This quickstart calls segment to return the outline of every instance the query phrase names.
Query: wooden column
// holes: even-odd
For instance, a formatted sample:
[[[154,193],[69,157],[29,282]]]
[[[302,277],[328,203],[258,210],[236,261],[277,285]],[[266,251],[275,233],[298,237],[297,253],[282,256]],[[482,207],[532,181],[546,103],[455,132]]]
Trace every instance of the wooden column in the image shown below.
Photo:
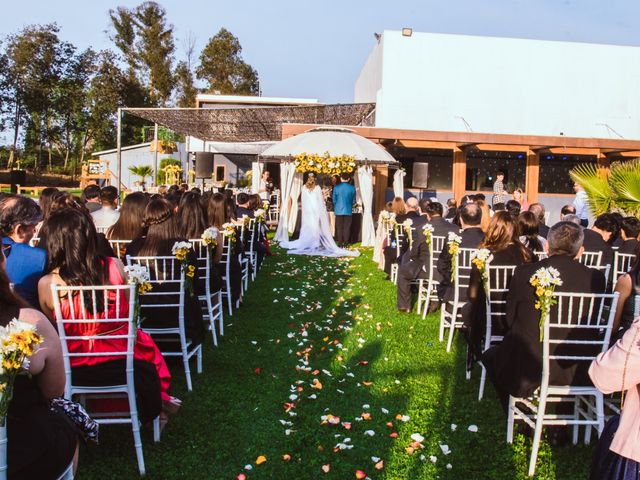
[[[466,169],[467,153],[462,149],[455,147],[453,151],[453,162],[452,181],[453,197],[459,202],[464,195],[466,190]]]
[[[529,204],[538,202],[539,179],[540,163],[540,153],[530,150],[527,152],[526,163],[526,174],[525,191]]]
[[[597,154],[596,157],[597,163],[599,167],[607,168],[607,170],[610,166],[610,159],[599,149]]]
[[[376,166],[374,170],[374,195],[375,203],[373,211],[374,216],[385,208],[385,196],[388,182],[389,170],[388,166],[384,165]]]

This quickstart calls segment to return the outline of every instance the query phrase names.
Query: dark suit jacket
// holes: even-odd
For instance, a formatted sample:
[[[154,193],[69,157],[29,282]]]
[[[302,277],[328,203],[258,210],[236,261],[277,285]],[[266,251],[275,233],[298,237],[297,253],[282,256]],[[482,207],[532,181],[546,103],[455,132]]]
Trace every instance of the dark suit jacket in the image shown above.
[[[432,218],[430,221],[426,220],[422,221],[420,227],[414,231],[414,237],[413,246],[410,257],[413,262],[418,262],[418,268],[422,268],[424,266],[428,272],[428,267],[430,260],[429,250],[426,244],[426,240],[423,232],[424,226],[428,223],[432,225],[434,229],[432,236],[441,236],[447,238],[449,232],[453,232],[459,235],[459,227],[448,222],[440,216]],[[439,278],[434,278],[439,281]],[[414,227],[416,222],[414,220]]]
[[[635,249],[638,243],[639,242],[635,239],[630,239],[623,242],[618,251],[621,253],[629,254],[633,254],[635,253]]]
[[[550,227],[544,224],[540,223],[538,229],[538,234],[542,237],[546,239],[548,235],[550,228]]]
[[[236,209],[236,216],[239,220],[240,219],[245,215],[249,217],[250,218],[254,218],[254,211],[247,208],[238,206]]]
[[[564,285],[556,287],[557,292],[603,293],[605,289],[605,279],[602,272],[587,267],[565,255],[556,255],[535,263],[522,265],[516,268],[507,297],[505,335],[502,343],[487,350],[482,356],[482,360],[492,380],[498,391],[516,396],[529,396],[541,385],[542,363],[542,346],[539,327],[540,313],[534,306],[536,301],[534,288],[529,283],[531,276],[540,268],[555,267],[559,272]],[[551,361],[550,383],[564,385],[591,385],[588,375],[588,362],[571,363],[564,361]],[[565,338],[578,333],[575,329],[567,329]],[[552,344],[551,352],[556,348]]]
[[[437,266],[437,270],[439,274],[440,282],[438,289],[439,297],[444,300],[448,300],[451,296],[452,291],[451,274],[451,256],[449,253],[447,240],[446,240],[438,259]],[[480,227],[468,227],[461,232],[460,236],[463,237],[459,248],[477,248],[485,237]]]
[[[602,236],[598,233],[590,229],[584,229],[584,240],[583,245],[585,252],[602,252],[601,265],[613,265],[613,250],[609,244],[605,242]]]

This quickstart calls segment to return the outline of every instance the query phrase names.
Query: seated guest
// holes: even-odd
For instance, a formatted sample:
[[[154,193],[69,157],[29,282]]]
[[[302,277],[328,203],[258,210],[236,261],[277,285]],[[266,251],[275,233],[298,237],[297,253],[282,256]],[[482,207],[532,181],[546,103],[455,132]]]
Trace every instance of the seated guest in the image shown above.
[[[84,188],[82,196],[84,201],[85,206],[90,213],[92,213],[102,208],[102,205],[100,197],[101,190],[98,185],[92,184]]]
[[[6,272],[14,286],[16,293],[26,300],[32,308],[39,308],[37,289],[38,282],[44,273],[47,258],[45,250],[29,246],[29,242],[34,236],[36,227],[42,218],[42,213],[40,208],[34,200],[23,196],[8,196],[0,200],[0,232],[2,236],[3,250],[7,258],[6,267]]]
[[[460,219],[462,227],[460,248],[477,248],[484,238],[484,234],[480,228],[482,212],[477,204],[473,203],[468,203],[460,208]],[[440,276],[441,281],[438,287],[438,295],[441,301],[449,301],[453,296],[453,285],[451,281],[452,265],[448,244],[445,238],[445,243],[442,251],[439,256],[437,264],[437,270]]]
[[[606,213],[597,217],[592,227],[584,230],[584,239],[583,246],[585,252],[602,252],[601,261],[601,265],[613,265],[613,250],[608,242],[613,236],[617,235],[618,228],[617,223],[611,214]]]
[[[188,239],[180,236],[177,227],[172,205],[167,199],[158,198],[150,201],[145,210],[144,219],[144,224],[146,228],[146,235],[133,240],[129,245],[126,252],[128,256],[173,256],[172,249],[175,243],[181,241],[188,241]],[[194,288],[190,291],[185,292],[184,318],[186,335],[191,341],[193,346],[201,344],[204,336],[204,327],[202,313],[198,299],[198,295],[205,293],[198,287],[202,285],[198,280],[197,268],[193,280]],[[150,328],[154,327],[163,328],[178,324],[177,312],[164,308],[145,308],[145,324]],[[189,265],[197,266],[197,258],[193,249],[187,256]],[[149,297],[150,301],[162,303],[169,302],[177,303],[176,301],[158,297]],[[166,284],[167,292],[175,292],[175,285]],[[161,291],[165,285],[154,285],[154,292]],[[150,272],[152,279],[162,272]],[[180,268],[179,262],[175,262],[174,268]],[[145,297],[140,300],[145,304]]]
[[[614,291],[620,294],[618,301],[612,332],[612,337],[614,340],[620,337],[630,326],[634,321],[635,302],[638,295],[640,295],[640,257],[637,255],[640,254],[640,243],[636,242],[636,247],[635,252],[636,258],[630,270],[619,278],[616,283]]]
[[[538,234],[542,237],[546,239],[548,235],[549,227],[545,223],[545,207],[540,203],[532,203],[529,207],[528,211],[534,214],[538,221]]]
[[[623,480],[637,480],[640,475],[640,444],[637,438],[637,433],[640,429],[640,349],[638,343],[640,336],[640,318],[634,321],[630,329],[607,352],[599,354],[589,367],[589,375],[595,386],[606,395],[616,392],[626,392],[620,416],[613,415],[607,422],[598,442],[591,466],[590,480],[618,479]]]
[[[446,221],[452,222],[456,217],[458,212],[456,199],[452,198],[451,198],[447,200],[447,212],[445,218]]]
[[[640,235],[640,220],[634,217],[624,217],[620,224],[620,237],[623,242],[618,251],[621,253],[630,254],[634,254],[638,243],[638,238]]]
[[[149,196],[142,192],[133,192],[125,197],[121,206],[118,220],[107,230],[106,237],[111,240],[132,240],[142,236],[144,234],[143,221],[145,208],[149,201]]]
[[[623,240],[620,233],[621,227],[622,222],[625,217],[618,212],[610,212],[610,214],[613,218],[616,224],[616,230],[615,234],[611,237],[607,243],[613,248],[619,249],[623,245]]]
[[[254,211],[249,208],[249,201],[250,199],[248,194],[242,192],[237,195],[236,200],[236,218],[240,219],[244,216],[248,216],[250,218],[254,218]]]
[[[520,214],[521,210],[521,204],[517,201],[512,199],[512,200],[507,201],[506,206],[506,211],[513,217],[511,218],[517,219]]]
[[[481,197],[480,199],[477,194],[475,202],[480,208],[482,213],[480,227],[483,232],[486,232],[492,215],[493,213],[490,209],[487,203]]]
[[[493,266],[519,265],[533,261],[533,252],[522,243],[518,236],[518,224],[511,214],[505,211],[496,213],[492,218],[484,238],[477,248],[489,249],[494,258],[489,264]],[[470,351],[476,359],[482,354],[482,341],[484,337],[486,322],[486,299],[482,275],[474,264],[471,269],[467,297],[469,301],[463,309],[463,321],[466,328],[466,336],[470,347]],[[493,334],[501,335],[501,330],[497,331],[493,330]],[[521,215],[530,214],[530,212],[525,212]]]
[[[409,253],[409,261],[399,267],[397,287],[397,306],[399,311],[407,312],[411,311],[411,282],[417,279],[427,279],[429,276],[429,272],[431,261],[431,255],[425,237],[423,230],[425,223],[424,221],[421,226],[413,231],[413,240],[411,249]],[[427,222],[433,226],[433,236],[442,236],[446,238],[449,232],[453,232],[458,233],[458,228],[442,218],[443,208],[439,202],[431,202],[425,206],[425,210]],[[437,281],[442,280],[437,271],[433,271],[433,279]]]
[[[43,312],[55,323],[54,301],[51,284],[77,286],[126,285],[127,280],[122,263],[116,258],[101,256],[98,251],[97,235],[88,213],[75,209],[62,209],[52,213],[43,227],[46,233],[48,258],[46,276],[42,277],[38,285],[40,304]],[[142,423],[148,423],[159,415],[164,404],[168,412],[177,410],[181,402],[168,394],[171,376],[162,355],[152,338],[142,330],[138,330],[134,347],[134,371],[138,409]],[[121,357],[104,356],[70,357],[74,382],[81,385],[117,384],[122,381],[125,365]],[[128,315],[129,301],[124,292],[120,292],[120,311],[117,312],[116,292],[109,294],[107,306],[102,300],[102,311],[94,312],[90,293],[84,298],[78,291],[72,298],[60,298],[62,314],[68,318],[73,311],[77,317],[84,310],[87,319],[103,319],[107,314],[109,318]],[[69,336],[95,335],[101,333],[100,328],[105,334],[126,335],[127,324],[98,324],[91,322],[80,322],[75,325],[67,324],[64,329]],[[82,353],[110,351],[111,347],[105,342],[96,341],[92,344],[77,338],[66,341],[71,353]],[[126,338],[109,340],[119,343],[119,349],[126,345]]]
[[[395,242],[384,248],[383,253],[385,260],[385,272],[389,276],[391,272],[391,265],[394,263],[401,263],[403,256],[408,250],[409,243],[403,228],[402,231],[402,240],[399,255]],[[418,211],[418,200],[414,197],[410,197],[406,202],[402,201],[405,211],[405,213],[396,216],[396,221],[399,225],[409,219],[413,222],[417,222],[421,217]],[[400,205],[396,198],[393,203],[396,203],[396,207]],[[427,220],[420,220],[424,223]]]
[[[234,199],[232,190],[226,189],[223,193],[224,198],[225,202],[225,212],[226,210],[225,216],[228,217],[230,222],[235,222],[238,220],[238,216],[236,214],[236,204]]]
[[[528,212],[522,212],[517,218],[517,224],[519,235],[519,241],[532,252],[542,252],[546,251],[546,246],[547,242],[546,239],[538,234],[539,228],[537,217],[531,212],[527,211]]]
[[[208,217],[208,224],[219,229],[218,245],[223,245],[224,238],[222,232],[222,226],[226,223],[231,223],[230,211],[226,208],[227,204],[224,194],[216,193],[210,196],[207,213]],[[239,235],[236,231],[236,242],[232,247],[229,255],[230,283],[232,297],[233,301],[240,299],[242,288],[241,284],[242,280],[242,270],[238,257],[242,252],[244,248],[239,239]],[[226,274],[226,264],[218,263],[219,275],[223,278]]]
[[[197,193],[191,192],[187,192],[182,195],[176,216],[177,228],[178,237],[189,239],[200,239],[202,234],[207,227],[205,213],[200,202],[200,197]]]
[[[542,344],[540,340],[540,311],[535,308],[537,299],[534,288],[530,283],[530,279],[538,269],[552,267],[558,270],[563,284],[555,288],[557,292],[592,293],[605,293],[605,279],[602,272],[582,265],[578,260],[583,251],[582,242],[585,236],[580,226],[567,222],[559,222],[551,228],[547,237],[549,257],[538,262],[517,267],[512,278],[507,299],[505,323],[505,335],[502,343],[491,348],[483,354],[482,361],[503,405],[506,409],[509,395],[524,397],[530,396],[541,385],[542,363]],[[565,385],[575,384],[582,385],[589,384],[586,368],[580,369],[576,364],[568,365],[562,361],[551,361],[550,383]],[[567,336],[572,334],[572,330],[568,329]]]
[[[579,217],[577,215],[573,214],[566,214],[563,219],[563,221],[571,222],[581,226],[581,221]]]
[[[392,200],[391,205],[391,212],[395,213],[397,219],[398,217],[406,214],[406,208],[405,201],[400,197],[396,197]]]
[[[512,195],[514,201],[518,202],[521,207],[522,210],[528,210],[529,206],[529,204],[527,200],[526,199],[524,192],[521,188],[515,188]]]
[[[118,191],[116,187],[112,186],[107,186],[102,189],[100,193],[100,197],[102,208],[91,213],[97,230],[104,232],[118,220],[120,214],[117,209],[118,203]]]
[[[48,319],[40,312],[29,307],[11,288],[10,281],[4,270],[5,262],[4,254],[0,253],[0,325],[5,327],[14,319],[30,324],[42,339],[42,343],[37,347],[29,360],[28,375],[18,375],[15,380],[12,398],[10,402],[7,416],[8,454],[8,479],[25,479],[58,478],[74,460],[74,473],[77,467],[78,439],[75,427],[61,412],[49,408],[49,400],[64,396],[65,377],[62,351],[58,335]]]
[[[576,209],[574,205],[570,204],[571,205],[566,205],[562,207],[560,214],[560,219],[561,221],[565,221],[565,216],[571,214],[575,215],[576,213]]]
[[[49,213],[52,202],[55,197],[59,192],[58,188],[52,187],[47,187],[42,190],[39,198],[38,203],[40,207],[42,212],[43,220],[37,225],[35,235],[37,237],[42,224],[47,217]]]

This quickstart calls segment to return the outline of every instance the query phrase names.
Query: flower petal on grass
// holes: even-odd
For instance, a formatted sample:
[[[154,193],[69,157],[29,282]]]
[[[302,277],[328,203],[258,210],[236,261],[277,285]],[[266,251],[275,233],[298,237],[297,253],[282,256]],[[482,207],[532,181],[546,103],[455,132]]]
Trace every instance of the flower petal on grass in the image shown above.
[[[261,455],[257,457],[256,462],[255,460],[256,465],[260,465],[266,462],[267,460],[265,456],[263,455]]]

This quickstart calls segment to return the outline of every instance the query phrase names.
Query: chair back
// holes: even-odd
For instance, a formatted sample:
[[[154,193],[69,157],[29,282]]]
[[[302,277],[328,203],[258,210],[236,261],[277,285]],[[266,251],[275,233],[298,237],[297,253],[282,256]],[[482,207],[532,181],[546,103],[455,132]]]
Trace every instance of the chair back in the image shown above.
[[[177,311],[176,324],[161,328],[151,327],[149,322],[146,326],[144,321],[142,325],[143,330],[157,330],[184,331],[185,291],[185,275],[181,263],[173,256],[132,256],[126,255],[127,265],[137,264],[147,268],[150,276],[151,291],[140,297],[140,317],[145,318],[145,312],[151,311],[155,313],[159,310]],[[148,320],[153,321],[155,315],[151,315]]]
[[[597,267],[601,266],[602,256],[602,251],[593,252],[589,252],[585,251],[582,255],[579,260],[583,265],[590,267]]]
[[[396,257],[400,257],[402,250],[402,245],[405,235],[403,226],[400,224],[394,224],[394,238],[396,245],[395,244],[396,252]]]
[[[454,272],[454,303],[458,303],[461,299],[461,293],[466,291],[469,286],[472,263],[472,254],[477,250],[470,248],[460,248],[456,256],[456,266]]]
[[[613,280],[614,285],[621,276],[628,272],[631,268],[636,258],[635,254],[627,254],[616,251],[614,255]]]
[[[498,341],[503,337],[494,335],[497,329],[494,327],[503,325],[506,318],[506,298],[509,290],[510,282],[516,267],[515,265],[495,266],[489,265],[488,270],[486,290],[486,318],[485,341],[485,346],[488,346],[492,340]]]
[[[38,237],[34,236],[29,242],[29,246],[33,247],[37,247],[39,245],[40,241],[40,237]]]
[[[52,284],[51,288],[58,333],[61,342],[66,379],[65,396],[69,399],[73,383],[71,365],[72,359],[104,357],[117,357],[125,360],[127,377],[129,374],[133,382],[133,352],[136,336],[136,326],[134,318],[135,285],[67,286]],[[65,309],[62,303],[66,302]]]
[[[431,255],[429,269],[430,267],[429,278],[432,283],[433,281],[433,274],[437,269],[437,262],[446,242],[446,237],[440,236],[432,235],[431,240]]]
[[[534,255],[539,259],[537,260],[542,260],[548,258],[548,256],[547,252],[543,251],[533,251]]]
[[[606,351],[609,346],[619,293],[605,294],[557,292],[552,296],[557,303],[551,307],[549,314],[545,318],[543,330],[543,355],[542,388],[549,387],[550,367],[551,360],[569,366],[580,363],[586,367],[601,353]]]
[[[131,242],[131,240],[125,240],[109,239],[108,241],[117,258],[123,261],[125,260],[126,252],[127,248]]]
[[[100,233],[105,234],[107,234],[106,233],[110,227],[100,226],[96,226],[95,228],[97,233],[100,234]]]

